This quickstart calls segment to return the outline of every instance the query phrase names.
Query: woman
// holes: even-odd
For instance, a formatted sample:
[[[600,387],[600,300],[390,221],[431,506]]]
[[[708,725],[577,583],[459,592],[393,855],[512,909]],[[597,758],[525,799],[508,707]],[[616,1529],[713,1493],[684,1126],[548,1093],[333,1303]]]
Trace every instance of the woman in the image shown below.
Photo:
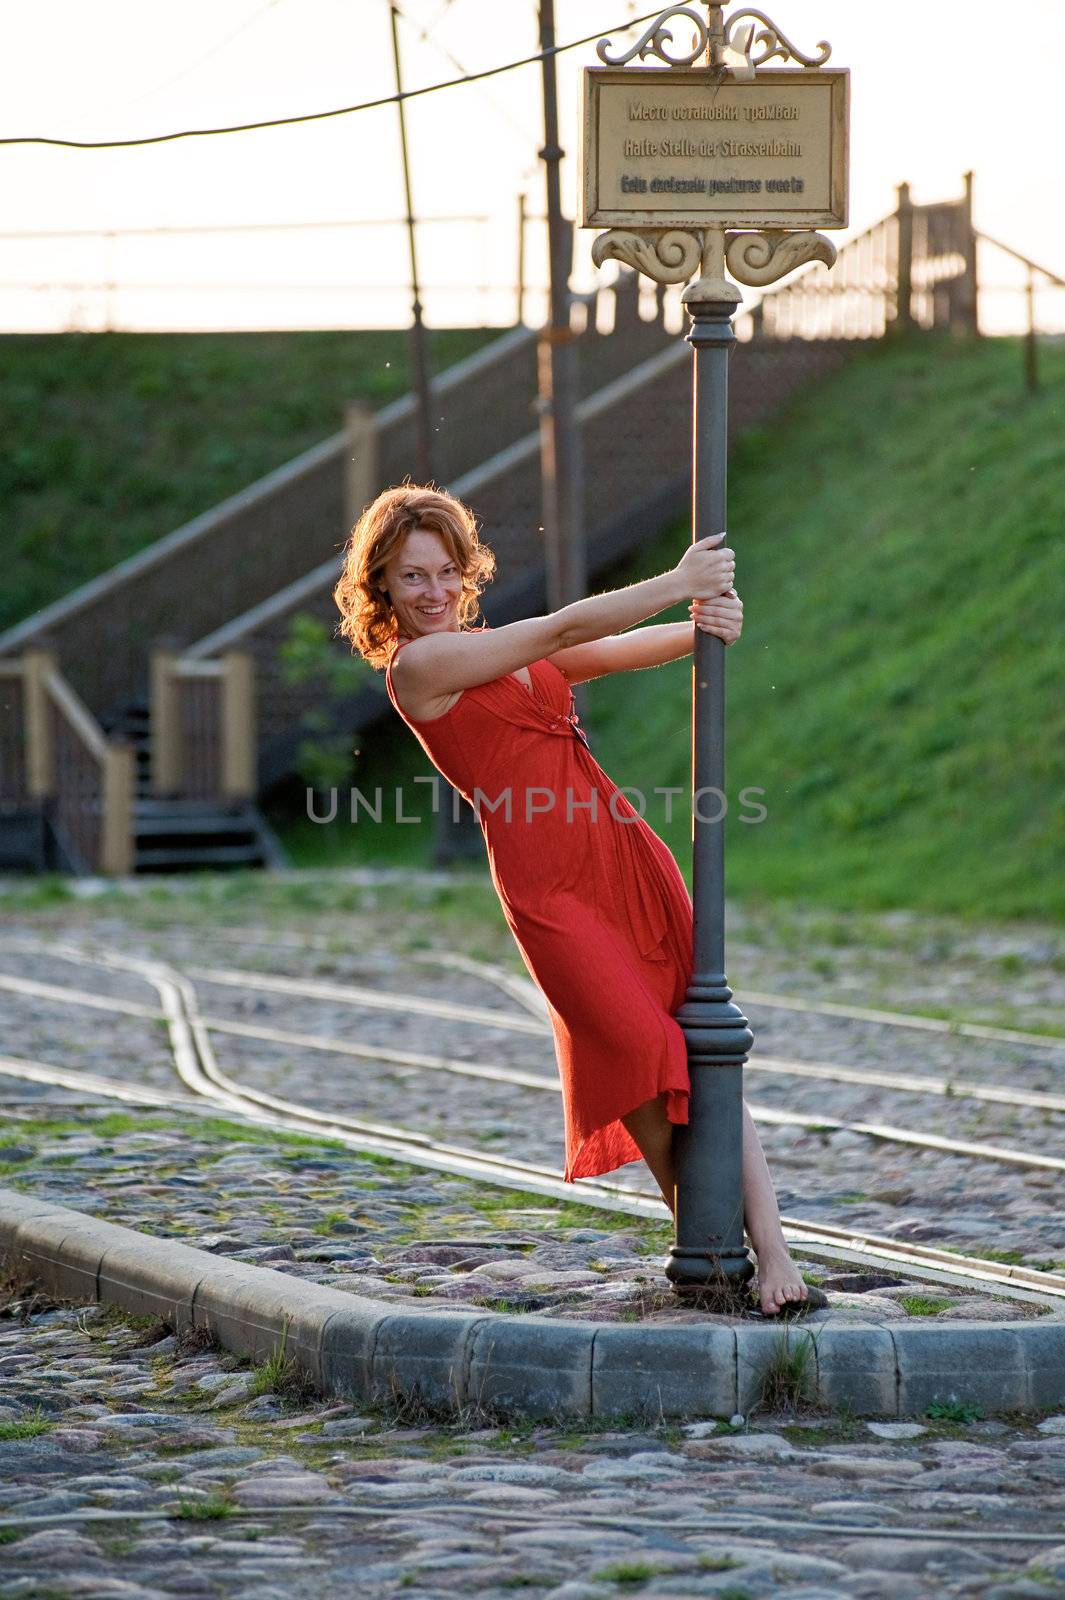
[[[375,667],[385,666],[388,695],[438,770],[475,808],[485,836],[492,880],[525,964],[547,1000],[561,1080],[566,1129],[566,1181],[602,1173],[643,1157],[673,1210],[672,1126],[688,1120],[689,1080],[685,1040],[672,1014],[684,1000],[692,960],[692,906],[673,854],[594,761],[574,711],[571,686],[609,673],[657,665],[693,653],[693,625],[674,623],[621,633],[690,597],[693,624],[732,643],[740,636],[743,606],[732,586],[734,555],[718,535],[689,546],[675,568],[648,580],[498,628],[471,628],[481,588],[494,574],[495,556],[480,542],[470,510],[443,491],[407,485],[385,491],[363,512],[351,535],[334,597],[343,617],[338,631]],[[762,1312],[771,1316],[810,1297],[784,1241],[772,1182],[748,1109],[744,1106],[743,1195],[745,1225],[757,1255]]]

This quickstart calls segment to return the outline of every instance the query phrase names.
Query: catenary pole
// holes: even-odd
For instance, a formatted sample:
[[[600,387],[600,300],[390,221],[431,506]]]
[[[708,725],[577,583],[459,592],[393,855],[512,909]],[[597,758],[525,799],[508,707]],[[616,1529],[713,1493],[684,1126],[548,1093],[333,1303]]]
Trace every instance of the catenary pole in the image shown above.
[[[539,38],[542,61],[544,145],[539,154],[544,164],[549,252],[549,315],[538,345],[538,373],[542,479],[542,504],[549,610],[554,610],[584,596],[586,588],[580,441],[576,421],[577,381],[577,353],[571,325],[569,280],[572,254],[572,224],[562,215],[560,169],[563,152],[559,140],[553,0],[539,0]]]
[[[523,190],[518,197],[517,241],[516,260],[516,325],[523,325],[524,319],[525,284],[525,243],[526,221],[526,195]]]
[[[411,346],[416,408],[416,463],[418,479],[423,485],[435,481],[433,439],[434,435],[428,336],[423,321],[417,265],[416,234],[405,117],[405,102],[400,98],[397,103],[404,187],[412,298]],[[472,812],[451,785],[442,780],[432,786],[436,797],[434,807],[432,857],[434,865],[479,855],[482,847],[480,831]],[[397,7],[390,3],[391,32],[396,94],[403,95]]]
[[[432,409],[430,387],[430,364],[427,335],[423,320],[417,265],[416,238],[405,115],[405,102],[400,98],[397,103],[404,187],[412,301],[411,345],[417,420],[417,469],[420,482],[427,483],[433,480]],[[390,4],[390,13],[395,85],[397,95],[403,95],[398,29],[398,14],[396,6]]]

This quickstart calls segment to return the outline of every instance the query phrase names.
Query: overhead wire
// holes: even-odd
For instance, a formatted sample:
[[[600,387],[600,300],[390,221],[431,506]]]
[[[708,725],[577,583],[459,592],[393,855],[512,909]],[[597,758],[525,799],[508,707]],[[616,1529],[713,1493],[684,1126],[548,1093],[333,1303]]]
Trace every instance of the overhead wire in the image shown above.
[[[659,14],[657,10],[639,17],[630,18],[563,45],[490,68],[433,84],[380,97],[356,104],[324,111],[209,128],[195,128],[129,139],[81,141],[48,136],[0,136],[0,146],[35,145],[74,149],[117,149],[149,146],[191,138],[210,137],[323,121],[397,103],[468,83],[477,82],[530,65],[598,40],[615,28],[627,28],[651,20]]]

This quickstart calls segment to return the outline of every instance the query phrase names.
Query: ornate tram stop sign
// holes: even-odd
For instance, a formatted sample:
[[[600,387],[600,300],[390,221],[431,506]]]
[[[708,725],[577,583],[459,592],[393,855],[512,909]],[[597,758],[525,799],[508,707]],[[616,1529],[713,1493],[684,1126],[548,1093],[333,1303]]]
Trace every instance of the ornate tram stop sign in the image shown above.
[[[661,284],[688,284],[681,296],[692,321],[685,339],[693,346],[693,541],[718,533],[727,527],[728,366],[742,284],[764,287],[811,260],[833,265],[837,249],[818,229],[848,225],[849,72],[825,69],[832,49],[822,40],[813,55],[803,54],[762,11],[745,7],[723,17],[724,0],[708,0],[706,19],[691,5],[664,10],[630,48],[617,51],[607,38],[597,44],[602,66],[584,68],[580,226],[605,228],[591,248],[595,265],[617,258]],[[724,954],[724,641],[696,630],[693,701],[693,975],[677,1019],[686,1038],[691,1075],[689,1123],[675,1127],[676,1234],[665,1272],[678,1290],[697,1291],[709,1306],[726,1307],[755,1270],[744,1245],[742,1070],[755,1039],[727,984]],[[688,53],[678,46],[682,31],[695,37]],[[642,65],[653,56],[665,66]]]

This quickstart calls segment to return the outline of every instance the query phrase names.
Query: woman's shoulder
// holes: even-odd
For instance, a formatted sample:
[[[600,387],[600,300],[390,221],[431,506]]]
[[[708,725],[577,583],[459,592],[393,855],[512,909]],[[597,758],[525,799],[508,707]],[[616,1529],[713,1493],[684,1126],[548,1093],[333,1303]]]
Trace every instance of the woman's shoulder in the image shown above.
[[[435,637],[431,634],[412,637],[408,636],[402,636],[394,640],[390,648],[389,665],[395,660],[401,650],[412,644],[420,642],[420,640]],[[489,625],[486,623],[478,627],[466,627],[458,630],[462,635],[476,637],[489,630]]]

